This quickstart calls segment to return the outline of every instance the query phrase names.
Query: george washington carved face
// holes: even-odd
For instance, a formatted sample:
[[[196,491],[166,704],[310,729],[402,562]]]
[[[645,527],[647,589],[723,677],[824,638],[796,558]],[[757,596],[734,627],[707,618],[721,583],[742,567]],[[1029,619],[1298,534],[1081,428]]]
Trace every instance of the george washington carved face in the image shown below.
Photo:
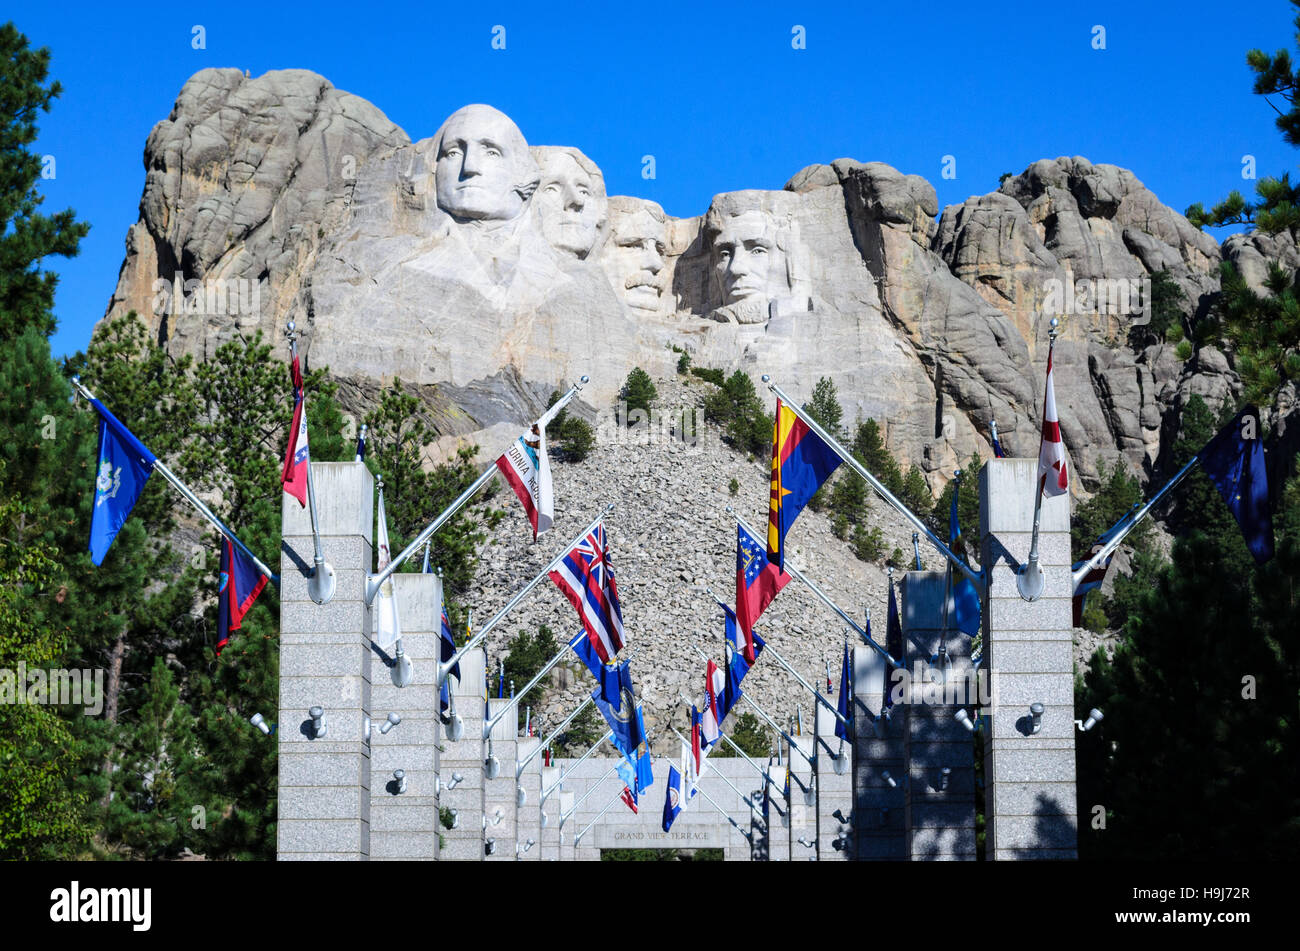
[[[438,207],[460,220],[501,221],[517,219],[538,183],[539,173],[522,134],[514,122],[498,110],[486,105],[469,105],[452,114],[434,137],[435,187]]]

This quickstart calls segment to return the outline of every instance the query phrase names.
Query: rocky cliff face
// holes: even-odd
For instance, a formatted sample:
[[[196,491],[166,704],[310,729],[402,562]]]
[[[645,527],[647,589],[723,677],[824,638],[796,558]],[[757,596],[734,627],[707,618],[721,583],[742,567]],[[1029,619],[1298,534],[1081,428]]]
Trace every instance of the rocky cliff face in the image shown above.
[[[253,80],[232,69],[196,73],[145,145],[145,190],[107,317],[135,309],[172,351],[206,356],[231,335],[259,329],[280,347],[286,321],[297,320],[309,365],[329,366],[355,414],[395,375],[419,388],[441,433],[450,437],[533,418],[550,392],[586,372],[593,378],[586,397],[603,410],[632,366],[670,375],[678,346],[701,365],[769,374],[796,398],[806,398],[821,375],[835,380],[849,420],[875,416],[899,460],[920,465],[936,491],[972,451],[988,457],[991,417],[1014,453],[1031,454],[1036,444],[1049,318],[1063,315],[1056,386],[1065,441],[1085,490],[1099,459],[1120,460],[1148,474],[1169,447],[1172,414],[1192,392],[1223,400],[1237,385],[1228,360],[1210,349],[1185,366],[1166,345],[1135,352],[1124,345],[1129,326],[1142,319],[1152,272],[1166,270],[1183,290],[1188,311],[1203,310],[1218,288],[1217,265],[1226,256],[1259,282],[1268,258],[1300,261],[1300,252],[1259,235],[1234,237],[1222,248],[1157,199],[1131,172],[1076,157],[1039,161],[992,192],[940,210],[931,184],[881,163],[844,159],[803,169],[781,190],[718,194],[702,217],[675,220],[644,199],[606,195],[600,171],[577,147],[532,146],[510,119],[485,105],[460,109],[431,137],[414,142],[376,108],[305,70],[274,71]]]

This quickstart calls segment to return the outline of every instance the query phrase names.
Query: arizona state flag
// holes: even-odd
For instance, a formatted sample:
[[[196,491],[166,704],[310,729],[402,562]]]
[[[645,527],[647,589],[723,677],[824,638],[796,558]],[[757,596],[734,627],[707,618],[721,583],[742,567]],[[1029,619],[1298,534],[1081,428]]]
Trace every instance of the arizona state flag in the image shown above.
[[[219,656],[229,639],[231,632],[240,629],[243,618],[265,586],[268,580],[242,550],[234,545],[229,537],[223,535],[220,563],[220,575],[218,595],[218,641],[214,652]]]
[[[840,463],[840,457],[792,411],[778,399],[775,419],[767,551],[767,557],[780,571],[784,571],[784,541],[787,531],[812,497]]]

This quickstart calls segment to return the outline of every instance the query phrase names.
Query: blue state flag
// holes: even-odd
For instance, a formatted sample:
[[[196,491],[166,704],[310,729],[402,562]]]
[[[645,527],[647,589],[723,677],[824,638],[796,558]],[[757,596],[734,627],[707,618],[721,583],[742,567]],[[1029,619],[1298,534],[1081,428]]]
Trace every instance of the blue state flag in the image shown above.
[[[850,715],[850,672],[852,664],[851,656],[848,646],[845,644],[842,660],[842,666],[838,697],[837,712],[846,722]],[[845,739],[847,735],[845,723],[837,718],[835,728],[835,735],[841,739]]]
[[[617,685],[612,702],[602,697],[602,690],[599,686],[592,693],[592,698],[613,733],[612,741],[617,749],[627,758],[632,759],[637,748],[644,740],[639,712],[636,706],[633,683],[631,679],[629,663],[625,662],[619,665],[612,673]]]
[[[669,832],[673,823],[680,811],[681,783],[681,776],[678,770],[670,765],[663,815],[662,828],[665,833]]]
[[[607,666],[601,659],[584,628],[569,643],[570,647],[591,673],[598,683],[601,697],[607,703],[615,702],[618,698],[619,684],[617,668]]]
[[[1274,533],[1269,505],[1269,489],[1258,409],[1248,405],[1202,449],[1198,456],[1202,468],[1213,483],[1240,527],[1246,545],[1257,563],[1263,563],[1274,556]]]
[[[153,469],[156,458],[140,441],[97,400],[91,399],[91,403],[100,416],[99,447],[89,545],[93,563],[100,566],[113,541],[128,517]]]

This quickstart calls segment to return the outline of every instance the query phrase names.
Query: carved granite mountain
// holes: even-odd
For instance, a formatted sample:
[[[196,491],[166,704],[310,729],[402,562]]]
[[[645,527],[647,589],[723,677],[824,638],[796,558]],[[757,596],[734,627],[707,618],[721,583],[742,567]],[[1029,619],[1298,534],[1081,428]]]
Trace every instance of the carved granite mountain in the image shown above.
[[[361,414],[394,376],[417,387],[438,432],[448,438],[533,418],[551,391],[589,373],[588,410],[606,411],[631,367],[670,375],[680,347],[698,365],[770,375],[797,399],[806,398],[822,375],[836,382],[848,421],[874,416],[899,460],[920,465],[936,492],[971,452],[990,455],[989,420],[994,417],[1013,453],[1032,454],[1036,445],[1048,318],[1064,313],[1055,382],[1065,441],[1085,489],[1101,458],[1150,474],[1168,450],[1174,413],[1192,392],[1222,401],[1238,386],[1228,360],[1210,349],[1185,366],[1165,344],[1134,351],[1124,341],[1141,314],[1150,275],[1162,269],[1183,289],[1188,313],[1204,310],[1218,289],[1218,264],[1226,256],[1259,284],[1269,259],[1300,263],[1295,247],[1260,235],[1238,236],[1219,246],[1158,200],[1130,171],[1076,157],[1038,161],[991,193],[942,209],[929,182],[881,163],[843,159],[804,168],[781,189],[718,194],[700,217],[675,219],[646,199],[606,195],[602,172],[575,146],[532,146],[511,119],[483,104],[460,108],[431,136],[414,143],[376,108],[305,70],[274,71],[252,80],[236,70],[207,69],[193,76],[145,146],[145,193],[107,316],[136,310],[170,349],[206,358],[225,338],[259,329],[281,349],[286,321],[297,320],[309,365],[331,367],[349,410]]]

